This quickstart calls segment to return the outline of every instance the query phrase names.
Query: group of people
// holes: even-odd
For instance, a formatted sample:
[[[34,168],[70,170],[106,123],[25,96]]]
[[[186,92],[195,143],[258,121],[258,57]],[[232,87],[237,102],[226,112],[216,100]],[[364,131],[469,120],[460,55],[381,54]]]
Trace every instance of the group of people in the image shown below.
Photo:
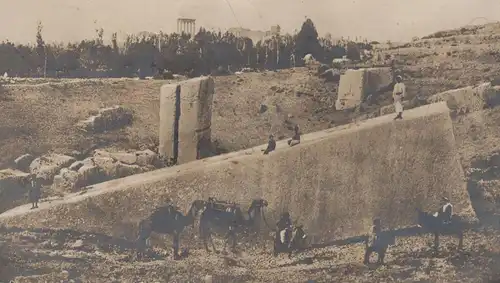
[[[371,228],[366,245],[364,260],[364,264],[368,264],[370,256],[374,252],[378,254],[378,263],[383,264],[388,245],[392,241],[388,241],[387,237],[382,228],[381,221],[379,218],[373,219],[373,225]],[[441,201],[441,205],[439,210],[432,215],[437,218],[442,225],[451,224],[453,213],[453,206],[450,201],[447,197],[442,197]]]
[[[287,142],[290,147],[300,144],[301,136],[300,130],[298,125],[294,125],[294,133],[291,139],[290,138]],[[270,134],[268,141],[267,149],[263,150],[265,156],[276,149],[276,140],[274,139],[274,135]]]
[[[372,226],[367,236],[365,244],[365,253],[363,263],[368,265],[371,254],[375,252],[378,256],[377,264],[384,264],[384,260],[388,247],[392,242],[391,240],[382,228],[382,223],[379,218],[375,218],[372,223]],[[276,238],[284,244],[289,244],[293,225],[289,212],[284,212],[276,224]],[[453,216],[453,206],[447,197],[443,197],[441,200],[441,206],[439,210],[433,214],[443,225],[450,224]]]
[[[392,96],[393,98],[396,115],[393,120],[403,119],[403,100],[406,95],[406,87],[402,80],[402,76],[397,74],[396,78],[396,83],[394,84]],[[294,134],[291,139],[288,140],[288,146],[294,146],[300,144],[300,135],[301,135],[298,124],[294,126]],[[276,149],[276,141],[273,134],[269,135],[268,144],[267,148],[263,151],[266,156],[268,154]]]

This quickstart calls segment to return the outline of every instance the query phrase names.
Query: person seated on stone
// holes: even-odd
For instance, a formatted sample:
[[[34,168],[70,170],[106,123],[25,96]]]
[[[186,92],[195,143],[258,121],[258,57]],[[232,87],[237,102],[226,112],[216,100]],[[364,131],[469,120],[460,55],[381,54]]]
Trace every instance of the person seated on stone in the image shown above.
[[[293,137],[289,140],[288,139],[288,144],[289,146],[293,146],[299,144],[300,142],[300,130],[298,125],[295,125],[294,129],[294,133]]]
[[[439,210],[435,213],[434,212],[434,216],[441,220],[443,224],[450,224],[452,219],[453,213],[453,206],[450,201],[447,197],[442,197],[441,202],[441,206]]]
[[[287,244],[288,246],[288,242],[290,238],[292,230],[292,221],[288,212],[283,212],[285,213],[282,213],[280,218],[276,225],[277,229],[276,233],[278,237],[279,235],[279,239],[282,244]]]
[[[388,245],[386,240],[385,242],[384,237],[382,230],[380,218],[375,218],[373,221],[373,225],[369,233],[368,232],[367,239],[365,249],[365,254],[363,263],[368,265],[370,256],[374,252],[378,254],[378,259],[377,264],[383,264]]]
[[[269,136],[268,145],[266,149],[265,149],[263,154],[266,155],[268,154],[276,149],[276,142],[273,135],[271,135]]]
[[[29,186],[28,195],[29,201],[32,205],[31,209],[35,209],[38,208],[38,203],[41,196],[41,186],[40,182],[34,173],[30,177],[29,181]]]

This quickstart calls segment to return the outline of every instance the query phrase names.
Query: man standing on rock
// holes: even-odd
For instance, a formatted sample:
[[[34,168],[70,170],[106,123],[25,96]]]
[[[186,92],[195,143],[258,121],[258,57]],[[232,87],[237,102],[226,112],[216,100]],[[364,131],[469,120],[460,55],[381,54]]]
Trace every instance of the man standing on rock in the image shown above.
[[[41,194],[41,185],[37,177],[36,178],[36,174],[32,174],[30,177],[30,188],[28,192],[28,196],[29,200],[32,205],[31,209],[35,209],[38,208],[38,204]]]
[[[294,134],[290,140],[288,140],[288,144],[290,147],[296,145],[298,145],[300,142],[300,130],[298,125],[295,125],[294,130]]]
[[[393,90],[393,94],[394,104],[397,115],[393,120],[402,119],[403,108],[402,101],[406,94],[406,88],[403,82],[402,83],[402,78],[399,74],[396,78],[396,83],[394,86]]]

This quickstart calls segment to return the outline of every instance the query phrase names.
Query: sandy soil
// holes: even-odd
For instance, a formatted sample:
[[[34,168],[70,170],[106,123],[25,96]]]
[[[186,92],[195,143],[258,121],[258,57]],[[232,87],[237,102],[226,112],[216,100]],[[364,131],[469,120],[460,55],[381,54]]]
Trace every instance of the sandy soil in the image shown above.
[[[485,279],[498,278],[498,267],[500,263],[500,256],[498,248],[500,233],[488,230],[467,233],[463,251],[458,251],[456,238],[444,237],[441,241],[441,248],[438,254],[431,253],[431,236],[414,236],[398,238],[396,244],[390,248],[384,267],[371,264],[366,266],[361,263],[364,251],[363,244],[338,245],[315,249],[297,255],[290,259],[283,254],[275,258],[270,254],[271,244],[267,241],[267,246],[259,245],[251,247],[243,244],[236,253],[217,254],[209,253],[202,249],[196,239],[184,239],[183,245],[190,245],[189,256],[179,261],[170,260],[170,251],[160,239],[156,239],[156,249],[145,258],[138,258],[131,242],[125,240],[113,239],[100,235],[67,231],[23,231],[3,230],[0,239],[6,243],[2,252],[3,257],[9,256],[9,261],[4,263],[4,269],[0,269],[0,280],[11,279],[15,273],[15,282],[93,282],[203,282],[208,277],[212,277],[215,282],[308,282],[362,282],[489,282]],[[218,246],[222,247],[221,241],[217,241]],[[373,255],[372,262],[377,259]]]

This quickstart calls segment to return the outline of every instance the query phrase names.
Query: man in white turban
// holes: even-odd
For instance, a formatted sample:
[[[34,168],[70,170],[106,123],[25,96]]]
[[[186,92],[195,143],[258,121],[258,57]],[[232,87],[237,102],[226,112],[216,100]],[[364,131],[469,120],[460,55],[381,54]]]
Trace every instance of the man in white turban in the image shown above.
[[[402,83],[402,78],[399,74],[396,78],[396,83],[394,86],[393,91],[393,95],[395,110],[397,114],[397,116],[393,120],[402,119],[403,107],[402,101],[406,93],[406,88],[403,82]]]

